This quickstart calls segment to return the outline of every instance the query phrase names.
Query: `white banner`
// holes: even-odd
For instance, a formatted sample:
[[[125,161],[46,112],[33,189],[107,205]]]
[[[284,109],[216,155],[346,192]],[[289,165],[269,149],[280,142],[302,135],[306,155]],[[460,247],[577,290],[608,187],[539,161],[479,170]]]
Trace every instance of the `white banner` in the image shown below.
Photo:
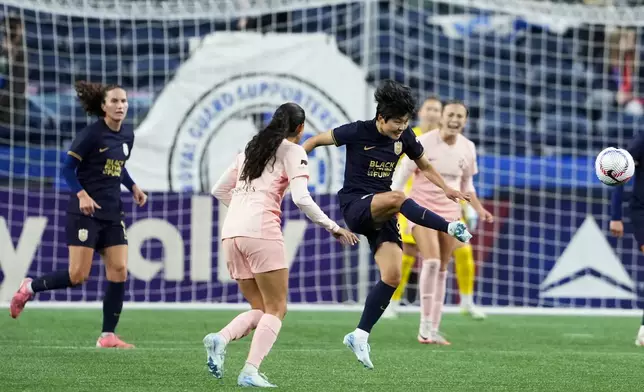
[[[335,40],[323,34],[288,34],[222,33],[218,32],[204,38],[200,45],[180,68],[156,100],[147,117],[135,132],[136,138],[132,156],[127,165],[128,171],[141,187],[150,191],[184,191],[207,192],[234,157],[257,131],[257,118],[263,113],[272,112],[281,104],[289,101],[298,103],[306,110],[306,126],[305,137],[333,128],[344,123],[372,117],[375,113],[372,93],[365,80],[364,72],[338,50]],[[344,168],[344,148],[330,147],[315,150],[310,159],[312,191],[335,192],[341,188]]]

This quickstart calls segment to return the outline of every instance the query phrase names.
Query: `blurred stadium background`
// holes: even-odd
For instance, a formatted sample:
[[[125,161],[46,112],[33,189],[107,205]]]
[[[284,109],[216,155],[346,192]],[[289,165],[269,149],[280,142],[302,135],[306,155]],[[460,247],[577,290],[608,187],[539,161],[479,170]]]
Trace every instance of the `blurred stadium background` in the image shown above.
[[[623,146],[644,123],[643,7],[639,1],[511,1],[455,0],[448,1],[230,0],[145,0],[93,1],[71,0],[5,0],[0,7],[4,19],[0,70],[0,302],[7,301],[25,274],[40,274],[67,265],[62,212],[68,196],[58,170],[73,135],[90,122],[77,103],[72,87],[77,79],[120,84],[129,91],[130,108],[127,124],[136,128],[137,140],[129,166],[136,181],[152,192],[148,207],[136,210],[125,193],[131,250],[128,300],[148,304],[237,304],[242,300],[226,273],[218,249],[217,230],[225,211],[206,194],[227,161],[266,120],[279,101],[308,99],[309,133],[373,115],[372,89],[381,79],[391,78],[411,85],[420,100],[429,95],[464,100],[472,112],[466,134],[478,145],[480,172],[475,182],[487,206],[498,218],[497,224],[481,226],[475,234],[478,303],[492,307],[562,312],[626,311],[635,309],[644,271],[630,236],[618,241],[607,237],[608,191],[594,178],[593,157],[602,147]],[[287,201],[284,222],[292,267],[290,302],[314,305],[356,304],[362,302],[376,274],[367,249],[347,250],[336,245]],[[315,177],[311,190],[327,212],[340,220],[334,192],[338,189],[343,152],[327,151],[316,156]],[[226,121],[209,121],[235,102],[212,96],[222,84],[237,80],[255,85],[268,96],[229,113]],[[97,263],[86,287],[38,296],[41,302],[100,301],[104,274]],[[201,133],[209,136],[194,151],[182,154],[179,143],[195,129],[182,125],[192,117],[203,120]],[[197,154],[200,158],[183,178],[174,152],[182,156]],[[450,282],[448,303],[459,303],[454,281]],[[213,99],[202,114],[194,112],[209,93]],[[272,47],[286,63],[274,67]],[[298,56],[307,47],[325,55]],[[407,301],[417,302],[413,283]]]

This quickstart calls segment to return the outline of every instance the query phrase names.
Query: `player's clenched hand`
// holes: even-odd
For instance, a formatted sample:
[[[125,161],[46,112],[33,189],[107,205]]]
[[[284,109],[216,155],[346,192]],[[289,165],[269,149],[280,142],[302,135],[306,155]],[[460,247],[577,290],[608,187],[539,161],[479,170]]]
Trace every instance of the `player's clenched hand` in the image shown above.
[[[346,245],[354,245],[358,243],[359,239],[355,234],[350,231],[343,228],[339,227],[336,231],[331,234],[343,244]]]
[[[489,223],[493,223],[494,221],[494,217],[490,212],[483,208],[482,207],[480,211],[478,211],[479,217],[480,219]]]
[[[93,215],[96,209],[101,209],[101,207],[88,195],[86,191],[82,190],[84,191],[79,192],[77,196],[78,196],[79,200],[79,208],[82,213],[89,216]]]
[[[132,189],[133,195],[133,197],[136,203],[139,207],[143,207],[146,203],[147,199],[147,195],[136,185],[134,185]]]
[[[451,188],[448,187],[445,191],[446,197],[455,202],[459,202],[457,201],[462,200],[470,201],[470,197],[469,194],[463,193],[455,189]]]
[[[622,221],[610,221],[609,227],[611,234],[617,237],[622,237],[624,233],[624,226]]]

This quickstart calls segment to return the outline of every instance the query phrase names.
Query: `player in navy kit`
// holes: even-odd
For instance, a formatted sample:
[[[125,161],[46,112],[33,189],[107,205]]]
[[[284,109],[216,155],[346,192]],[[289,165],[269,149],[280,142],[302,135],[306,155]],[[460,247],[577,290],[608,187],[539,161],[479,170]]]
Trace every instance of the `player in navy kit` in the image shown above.
[[[633,235],[637,242],[640,251],[644,253],[644,172],[644,131],[635,137],[628,147],[627,150],[632,156],[636,166],[635,170],[633,190],[630,200],[630,217],[633,229]],[[622,220],[622,206],[624,186],[616,186],[613,191],[611,203],[611,211],[610,232],[617,237],[622,237],[624,233],[624,226]],[[644,346],[644,314],[642,321],[635,343],[638,346]]]
[[[334,144],[338,146],[346,145],[346,163],[343,188],[338,193],[340,205],[346,225],[352,231],[366,236],[381,274],[381,279],[370,292],[366,300],[364,310],[356,330],[345,336],[344,343],[354,352],[361,363],[369,369],[373,368],[369,355],[370,347],[367,342],[370,331],[383,313],[400,281],[402,257],[402,244],[396,216],[399,212],[416,224],[446,232],[464,242],[470,241],[471,235],[462,222],[449,222],[407,198],[403,192],[391,191],[392,176],[401,154],[405,154],[415,161],[418,167],[429,180],[445,191],[447,197],[455,201],[470,198],[454,189],[448,187],[439,173],[435,171],[424,155],[423,147],[417,140],[409,124],[409,120],[414,112],[416,103],[410,88],[393,81],[385,81],[374,93],[377,104],[376,116],[373,120],[350,123],[308,139],[303,145],[307,153],[319,146]]]
[[[33,298],[35,293],[76,286],[84,282],[89,275],[95,250],[100,253],[104,261],[108,281],[103,303],[103,324],[102,333],[96,342],[97,347],[133,348],[134,346],[124,342],[114,334],[121,313],[127,275],[127,239],[120,196],[122,183],[132,192],[135,201],[140,207],[146,203],[147,196],[134,182],[125,168],[125,163],[129,158],[134,144],[134,133],[132,129],[121,124],[127,115],[128,103],[125,90],[115,85],[105,85],[83,82],[79,82],[75,86],[79,100],[88,114],[98,116],[98,120],[78,133],[71,146],[65,161],[62,174],[71,190],[67,211],[66,233],[69,252],[69,268],[33,279],[25,278],[11,301],[10,312],[12,317],[17,318],[27,302]]]

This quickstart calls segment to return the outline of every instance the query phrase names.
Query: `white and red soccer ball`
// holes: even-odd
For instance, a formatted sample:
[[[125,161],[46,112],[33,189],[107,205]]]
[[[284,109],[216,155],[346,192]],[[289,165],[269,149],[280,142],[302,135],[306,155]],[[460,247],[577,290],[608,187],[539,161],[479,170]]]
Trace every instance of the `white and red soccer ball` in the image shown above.
[[[597,157],[595,163],[595,168],[596,174],[600,181],[605,184],[611,186],[617,186],[626,183],[634,175],[635,165],[633,158],[629,152],[623,149],[611,147],[609,147],[600,152]]]

